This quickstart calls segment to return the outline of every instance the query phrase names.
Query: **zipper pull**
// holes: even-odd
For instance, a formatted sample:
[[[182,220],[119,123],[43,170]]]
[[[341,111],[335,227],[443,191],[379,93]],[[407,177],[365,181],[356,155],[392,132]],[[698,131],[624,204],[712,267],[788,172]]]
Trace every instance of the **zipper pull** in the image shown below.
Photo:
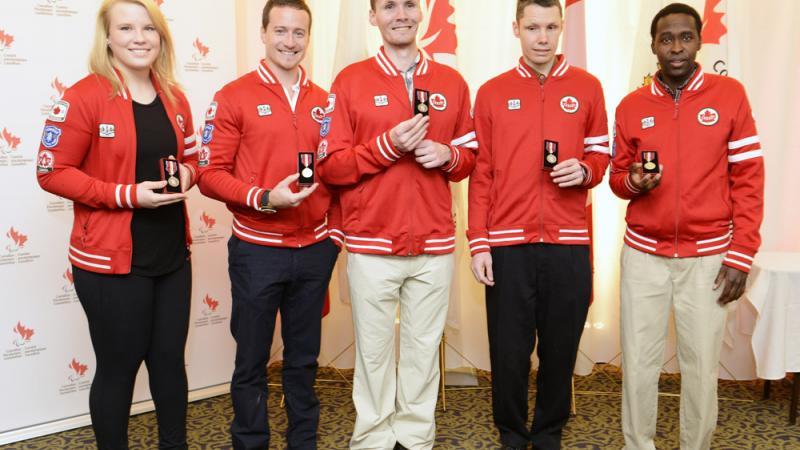
[[[678,117],[679,109],[679,105],[678,101],[676,101],[674,110],[673,119],[677,119]]]

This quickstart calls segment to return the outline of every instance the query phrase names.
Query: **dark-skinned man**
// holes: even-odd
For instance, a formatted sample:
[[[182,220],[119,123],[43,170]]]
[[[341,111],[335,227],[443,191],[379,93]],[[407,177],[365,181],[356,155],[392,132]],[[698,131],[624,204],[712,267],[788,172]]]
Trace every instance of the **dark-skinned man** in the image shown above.
[[[669,4],[654,17],[651,27],[651,47],[661,66],[651,85],[636,90],[623,99],[616,112],[616,155],[612,163],[611,188],[619,197],[630,200],[626,217],[627,224],[622,255],[621,296],[621,332],[623,355],[623,395],[622,418],[626,450],[654,450],[658,387],[670,311],[674,312],[681,376],[680,449],[708,449],[716,425],[718,365],[728,304],[740,297],[760,241],[759,228],[762,220],[764,171],[762,152],[752,113],[743,85],[731,78],[705,73],[695,59],[701,44],[702,19],[697,12],[686,4]]]

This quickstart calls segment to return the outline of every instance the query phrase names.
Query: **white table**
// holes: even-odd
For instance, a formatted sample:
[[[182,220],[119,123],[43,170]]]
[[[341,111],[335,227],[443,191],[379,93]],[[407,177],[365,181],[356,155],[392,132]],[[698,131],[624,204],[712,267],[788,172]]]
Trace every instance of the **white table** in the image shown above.
[[[795,423],[797,416],[798,397],[800,387],[800,253],[778,252],[764,252],[758,254],[754,262],[749,279],[749,286],[744,298],[752,305],[757,314],[752,332],[752,347],[755,358],[757,377],[767,380],[784,379],[787,373],[794,373],[794,379],[789,417],[791,425]]]

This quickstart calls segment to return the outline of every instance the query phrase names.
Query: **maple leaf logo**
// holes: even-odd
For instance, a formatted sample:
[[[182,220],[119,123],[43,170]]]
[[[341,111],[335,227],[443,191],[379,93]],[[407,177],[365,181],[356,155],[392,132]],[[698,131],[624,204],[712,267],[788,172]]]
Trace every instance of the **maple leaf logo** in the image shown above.
[[[204,212],[202,212],[200,217],[202,222],[201,231],[204,233],[209,231],[215,227],[216,221],[214,218]]]
[[[76,381],[84,376],[89,366],[80,363],[77,359],[73,358],[71,362],[68,367],[73,370],[73,374],[69,377],[71,381]]]
[[[207,307],[210,312],[215,312],[219,304],[219,302],[211,297],[207,294],[206,294],[203,300],[203,302]]]
[[[14,342],[15,345],[20,346],[24,345],[29,342],[34,334],[34,330],[23,325],[18,321],[17,325],[13,329],[14,333],[19,336]]]
[[[200,38],[196,38],[193,45],[196,51],[194,55],[194,59],[199,61],[205,58],[211,50],[198,39]]]
[[[458,45],[454,18],[455,10],[451,3],[451,0],[427,0],[427,4],[424,8],[424,19],[421,25],[421,32],[423,37],[420,41],[420,46],[430,55],[436,59],[436,55],[455,55],[457,46]]]
[[[11,47],[11,45],[14,41],[14,37],[11,35],[4,32],[4,30],[0,29],[0,51],[2,51]]]
[[[720,4],[722,0],[706,0],[703,18],[702,44],[720,44],[721,38],[727,34],[727,29],[722,20],[726,13],[715,12],[715,8]]]
[[[60,81],[56,76],[50,84],[54,91],[54,94],[50,98],[53,103],[58,102],[62,98],[67,87],[63,84]]]
[[[21,142],[20,138],[14,135],[5,128],[4,127],[0,135],[0,152],[6,154],[17,149],[17,148]]]
[[[13,244],[9,244],[6,248],[9,252],[14,252],[24,247],[25,243],[27,242],[28,238],[27,236],[14,229],[13,225],[6,234],[7,237],[12,240]]]

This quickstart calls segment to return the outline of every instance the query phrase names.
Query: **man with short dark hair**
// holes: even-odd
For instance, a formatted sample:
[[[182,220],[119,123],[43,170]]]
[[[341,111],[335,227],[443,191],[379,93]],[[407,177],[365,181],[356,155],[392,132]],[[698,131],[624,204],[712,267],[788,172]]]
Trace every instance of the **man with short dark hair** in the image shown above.
[[[342,241],[348,251],[348,271],[356,345],[353,399],[357,414],[350,444],[351,449],[381,449],[404,448],[422,450],[433,448],[435,433],[434,415],[439,381],[438,350],[445,324],[454,261],[455,235],[450,184],[468,176],[474,166],[475,133],[472,128],[469,91],[463,78],[453,69],[430,60],[417,45],[416,35],[423,16],[419,0],[372,0],[369,16],[371,24],[378,27],[384,43],[376,56],[349,66],[339,73],[331,88],[330,136],[320,144],[319,153],[321,180],[339,189],[343,231],[331,236]],[[395,363],[395,321],[399,306],[400,348],[399,362]]]
[[[671,309],[674,313],[681,381],[680,449],[708,450],[717,419],[718,365],[728,304],[740,297],[760,241],[759,228],[762,220],[764,171],[762,152],[751,109],[743,85],[731,78],[705,73],[695,59],[701,45],[702,20],[696,10],[684,4],[671,4],[655,15],[651,28],[651,48],[661,66],[652,82],[625,97],[616,111],[616,150],[611,173],[611,188],[618,196],[629,201],[622,259],[621,290],[621,330],[623,373],[622,420],[627,450],[654,450],[659,380]]]
[[[484,84],[476,95],[475,126],[479,144],[478,160],[469,185],[469,245],[473,256],[472,271],[479,282],[485,284],[492,382],[494,420],[505,449],[526,449],[531,442],[536,449],[560,449],[562,430],[568,419],[571,395],[571,378],[591,296],[591,269],[589,257],[589,234],[585,209],[588,190],[600,183],[609,162],[609,135],[602,88],[596,77],[569,65],[563,55],[555,55],[563,23],[559,0],[519,0],[513,30],[523,49],[518,66]],[[528,427],[528,384],[531,355],[538,337],[539,364],[535,410],[532,427]]]
[[[206,195],[224,202],[233,214],[232,235],[228,245],[232,300],[231,332],[236,342],[235,367],[231,382],[231,395],[234,412],[231,428],[233,449],[268,449],[270,441],[267,408],[267,388],[266,371],[277,315],[280,310],[284,350],[282,376],[288,422],[286,437],[289,449],[316,449],[320,405],[313,388],[319,355],[322,311],[329,280],[339,249],[328,235],[333,223],[326,219],[332,194],[314,176],[314,158],[328,101],[327,93],[309,80],[300,64],[309,42],[311,23],[311,12],[303,0],[269,0],[264,7],[261,36],[266,56],[255,70],[228,84],[217,93],[207,112],[200,161],[200,189]]]

